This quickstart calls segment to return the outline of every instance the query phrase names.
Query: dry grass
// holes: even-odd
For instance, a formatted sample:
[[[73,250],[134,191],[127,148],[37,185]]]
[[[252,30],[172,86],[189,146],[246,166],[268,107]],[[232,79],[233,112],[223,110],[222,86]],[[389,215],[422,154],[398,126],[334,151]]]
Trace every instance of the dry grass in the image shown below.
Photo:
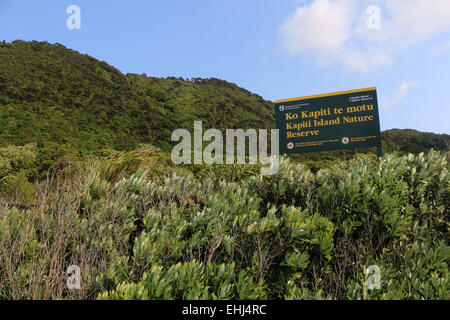
[[[79,256],[73,256],[70,246],[76,234],[75,225],[75,219],[80,207],[82,197],[86,193],[93,178],[94,167],[87,171],[80,168],[77,179],[65,177],[48,176],[47,180],[38,187],[35,207],[24,210],[4,206],[0,208],[0,244],[0,299],[54,299],[69,298],[85,299],[90,297],[87,286],[82,286],[80,290],[68,290],[66,282],[68,276],[66,272],[68,266],[74,264],[80,266],[82,275],[87,273],[96,266],[96,256],[81,240],[79,251]]]

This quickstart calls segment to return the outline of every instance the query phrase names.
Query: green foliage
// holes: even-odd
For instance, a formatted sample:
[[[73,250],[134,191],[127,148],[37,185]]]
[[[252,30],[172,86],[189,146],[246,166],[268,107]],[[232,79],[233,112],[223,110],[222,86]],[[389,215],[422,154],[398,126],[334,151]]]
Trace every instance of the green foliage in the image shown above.
[[[396,151],[404,153],[412,153],[417,154],[421,152],[426,152],[431,149],[445,152],[450,150],[450,136],[447,134],[437,134],[425,132],[421,132],[410,129],[392,129],[383,132],[382,135],[385,150],[391,152]]]
[[[28,144],[24,146],[9,146],[4,148],[0,148],[0,196],[15,194],[26,200],[32,198],[34,191],[34,185],[31,183],[36,173],[36,144]]]
[[[13,209],[0,209],[0,297],[41,298],[162,299],[449,299],[448,268],[449,252],[448,241],[450,177],[445,157],[436,152],[404,156],[387,155],[376,164],[366,157],[354,161],[350,167],[347,163],[336,164],[313,173],[305,165],[282,159],[279,173],[272,176],[252,175],[240,181],[233,179],[223,180],[212,177],[198,179],[191,175],[174,173],[161,179],[151,179],[151,169],[139,169],[130,176],[108,181],[98,169],[80,179],[76,187],[70,185],[51,196],[45,206],[23,212]],[[80,265],[82,272],[82,291],[73,293],[64,287],[65,269],[72,264]],[[365,270],[369,265],[377,265],[381,270],[381,289],[367,290]],[[56,275],[61,279],[56,282],[50,278]],[[17,283],[24,285],[24,289],[16,288]]]
[[[236,273],[234,263],[217,265],[213,264],[205,265],[194,260],[187,263],[178,263],[173,265],[167,270],[155,263],[148,272],[144,273],[142,277],[138,283],[130,283],[122,282],[113,291],[100,294],[99,299],[172,299],[203,300],[218,299],[222,300],[227,299],[253,299],[264,298],[264,288],[263,281],[255,282],[250,274],[244,270]]]
[[[171,168],[175,172],[174,166],[167,154],[162,152],[157,148],[151,145],[145,145],[138,149],[127,152],[116,152],[100,161],[99,169],[100,177],[103,179],[110,181],[115,181],[124,176],[129,176],[135,173],[139,169],[147,169],[152,177],[159,177],[167,174]]]

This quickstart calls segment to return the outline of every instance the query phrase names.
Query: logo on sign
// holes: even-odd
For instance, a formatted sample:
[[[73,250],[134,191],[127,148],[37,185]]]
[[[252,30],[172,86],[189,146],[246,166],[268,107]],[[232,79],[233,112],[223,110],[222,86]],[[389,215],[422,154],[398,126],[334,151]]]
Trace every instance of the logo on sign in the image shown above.
[[[342,137],[342,143],[346,145],[346,143],[347,145],[350,141],[348,137],[344,137],[343,139]]]
[[[285,110],[285,109],[284,105],[280,105],[282,106],[279,106],[279,111],[281,112]]]
[[[294,147],[294,143],[292,142],[290,142],[287,144],[287,148],[290,150],[292,150]]]

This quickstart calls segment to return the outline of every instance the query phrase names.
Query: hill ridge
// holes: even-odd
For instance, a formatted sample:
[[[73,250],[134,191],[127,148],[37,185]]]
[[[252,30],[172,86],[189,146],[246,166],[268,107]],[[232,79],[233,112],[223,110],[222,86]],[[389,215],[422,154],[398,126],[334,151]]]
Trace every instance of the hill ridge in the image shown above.
[[[194,120],[202,120],[205,127],[213,127],[223,130],[229,128],[274,128],[274,103],[233,83],[215,78],[198,78],[184,79],[180,77],[159,78],[129,73],[125,74],[109,64],[56,43],[17,40],[11,43],[0,43],[0,146],[36,143],[42,148],[63,148],[78,154],[108,154],[113,150],[131,150],[149,142],[166,151],[170,149],[170,133],[177,128],[192,129]],[[422,152],[432,148],[442,151],[448,150],[449,135],[423,133],[413,130],[392,129],[382,133],[386,151]]]

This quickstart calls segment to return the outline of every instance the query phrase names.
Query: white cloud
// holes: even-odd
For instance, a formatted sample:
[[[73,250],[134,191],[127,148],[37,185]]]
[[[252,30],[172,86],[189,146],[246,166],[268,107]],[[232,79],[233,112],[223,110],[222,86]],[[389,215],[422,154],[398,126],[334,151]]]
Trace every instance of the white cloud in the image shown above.
[[[313,56],[320,65],[328,65],[337,64],[349,70],[367,73],[375,69],[389,65],[392,61],[395,53],[408,49],[412,46],[424,43],[435,36],[444,33],[450,33],[450,0],[444,0],[314,0],[310,3],[299,6],[293,14],[280,27],[279,32],[284,48],[289,54]],[[375,4],[381,8],[381,29],[371,29],[367,27],[368,14],[365,8]]]
[[[419,87],[420,84],[417,82],[403,82],[400,86],[390,97],[381,100],[381,107],[387,110],[391,110],[397,107],[406,97],[411,90]]]
[[[387,11],[393,16],[388,21],[386,25],[387,32],[387,36],[395,41],[399,41],[405,44],[412,44],[425,41],[439,33],[450,31],[450,0],[385,0]]]
[[[341,49],[350,36],[351,32],[351,27],[349,19],[343,19],[351,14],[351,7],[349,1],[345,1],[333,2],[329,0],[316,0],[311,5],[298,7],[295,13],[281,26],[280,31],[284,38],[287,51],[292,54],[309,51],[321,54],[327,52],[335,53]]]

